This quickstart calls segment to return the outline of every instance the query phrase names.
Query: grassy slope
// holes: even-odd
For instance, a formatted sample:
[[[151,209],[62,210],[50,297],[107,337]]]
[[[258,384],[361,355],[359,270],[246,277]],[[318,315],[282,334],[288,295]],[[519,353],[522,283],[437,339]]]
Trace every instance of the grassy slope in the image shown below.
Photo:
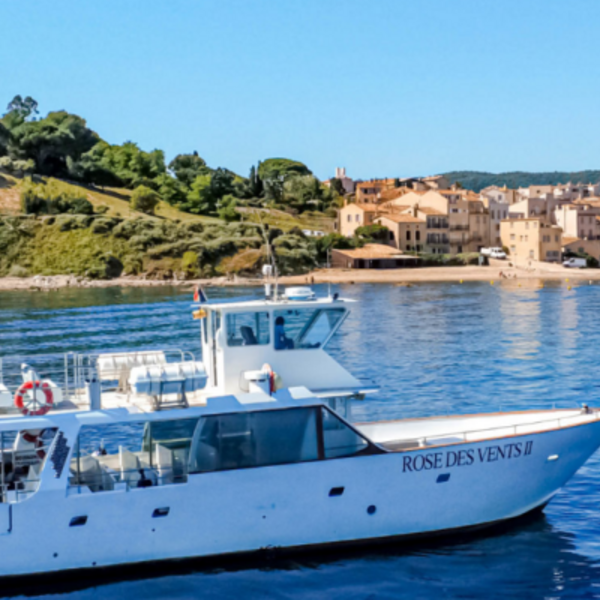
[[[106,188],[102,189],[82,186],[65,181],[59,181],[59,185],[65,189],[80,192],[84,192],[88,200],[97,208],[101,206],[108,206],[108,216],[120,216],[124,218],[140,216],[144,214],[131,209],[129,201],[132,191],[127,189],[115,188]],[[19,189],[20,179],[3,174],[0,183],[0,214],[16,214],[20,213],[19,202]],[[218,219],[185,213],[161,201],[156,211],[157,219],[161,217],[173,220],[178,219],[184,222],[218,222]]]
[[[317,216],[305,214],[295,217],[283,211],[272,209],[243,208],[238,211],[242,213],[244,221],[267,224],[270,226],[279,228],[285,231],[297,226],[301,229],[307,229],[323,231],[327,233],[334,231],[334,219],[322,215]]]
[[[97,208],[101,206],[108,206],[107,216],[115,216],[119,215],[124,218],[143,216],[140,212],[131,210],[129,201],[132,191],[127,189],[117,188],[106,188],[102,189],[82,186],[64,181],[60,181],[59,186],[79,192],[84,191],[88,200]],[[326,217],[303,216],[294,217],[282,211],[261,209],[246,209],[244,213],[244,220],[257,223],[262,222],[286,231],[294,227],[327,231],[333,231],[333,219]],[[10,175],[0,174],[0,214],[16,214],[20,213],[19,192],[20,180]],[[156,211],[156,217],[147,217],[156,219],[163,218],[185,222],[221,222],[218,218],[194,215],[183,212],[165,202],[161,202]]]

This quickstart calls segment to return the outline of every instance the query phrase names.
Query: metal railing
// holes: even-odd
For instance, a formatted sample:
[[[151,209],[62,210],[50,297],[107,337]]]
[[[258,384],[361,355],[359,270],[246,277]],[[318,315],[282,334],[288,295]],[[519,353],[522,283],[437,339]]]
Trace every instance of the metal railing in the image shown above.
[[[64,354],[62,360],[56,358],[44,364],[37,364],[42,357],[37,357],[27,363],[33,368],[41,380],[51,380],[61,392],[63,400],[76,401],[85,393],[86,382],[95,377],[100,380],[102,392],[118,389],[121,384],[125,384],[133,366],[139,366],[135,360],[135,355],[149,354],[153,351],[137,352],[133,351],[127,352],[120,353],[100,354],[92,354],[69,352]],[[22,359],[14,360],[0,358],[0,383],[6,386],[13,395],[23,382],[21,369]],[[103,375],[99,367],[99,360],[103,357],[110,356],[117,361],[121,358],[134,358],[128,366],[125,361],[114,369],[119,371],[113,379]],[[155,350],[156,354],[160,353],[164,355],[165,363],[195,361],[195,357],[193,353],[179,349],[170,350]],[[13,408],[2,407],[5,412]],[[138,363],[144,365],[143,360]]]
[[[460,438],[463,442],[474,441],[481,439],[482,434],[487,433],[505,431],[511,435],[518,435],[520,431],[523,433],[536,433],[535,431],[523,432],[522,430],[526,428],[530,428],[542,425],[548,425],[555,423],[557,428],[563,427],[564,422],[570,420],[579,419],[582,417],[593,417],[593,420],[600,420],[600,411],[591,411],[587,412],[583,409],[578,414],[535,421],[514,424],[500,425],[488,428],[480,428],[468,430],[464,430],[460,432],[448,432],[415,438],[420,447],[436,445],[433,440],[442,440],[450,438]]]

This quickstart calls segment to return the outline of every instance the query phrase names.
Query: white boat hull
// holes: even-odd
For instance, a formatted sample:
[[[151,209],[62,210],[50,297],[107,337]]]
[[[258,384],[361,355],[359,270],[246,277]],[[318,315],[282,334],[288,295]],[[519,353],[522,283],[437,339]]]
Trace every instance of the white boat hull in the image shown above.
[[[527,435],[386,454],[191,475],[187,483],[109,492],[68,495],[58,490],[35,494],[24,502],[0,505],[0,577],[114,566],[151,561],[245,553],[267,548],[293,548],[383,539],[398,536],[427,535],[490,524],[520,516],[547,503],[600,445],[600,420],[584,424]],[[72,518],[86,515],[86,525],[69,527]],[[169,508],[168,516],[155,518],[152,513],[159,508]],[[343,488],[341,495],[330,496],[332,488]]]

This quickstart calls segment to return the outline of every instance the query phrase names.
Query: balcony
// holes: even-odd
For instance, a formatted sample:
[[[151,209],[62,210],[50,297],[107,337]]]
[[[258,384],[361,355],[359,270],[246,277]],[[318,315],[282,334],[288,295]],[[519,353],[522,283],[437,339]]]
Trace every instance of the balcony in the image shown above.
[[[427,229],[448,229],[448,223],[446,222],[438,222],[428,221],[426,225]]]
[[[449,244],[449,240],[447,236],[443,235],[437,235],[433,234],[435,235],[429,235],[428,234],[426,243],[429,245],[438,245],[440,244],[447,245]]]
[[[462,225],[460,224],[456,224],[454,225],[450,225],[449,230],[452,231],[468,231],[469,229],[469,225],[467,224]]]

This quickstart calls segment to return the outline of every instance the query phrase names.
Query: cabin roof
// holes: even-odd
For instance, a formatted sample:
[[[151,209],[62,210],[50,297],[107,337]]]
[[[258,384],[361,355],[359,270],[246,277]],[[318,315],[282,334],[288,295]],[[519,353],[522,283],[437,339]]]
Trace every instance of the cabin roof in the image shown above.
[[[198,418],[205,415],[212,415],[250,412],[258,410],[271,410],[321,405],[325,403],[305,387],[293,387],[279,390],[272,396],[261,393],[243,393],[209,398],[205,405],[165,411],[143,412],[133,407],[125,407],[95,411],[85,409],[52,411],[45,416],[29,417],[14,414],[4,415],[0,419],[0,431],[11,431],[19,429],[41,429],[66,425],[75,421],[80,425],[96,425],[123,422],[135,422],[158,421],[192,418]]]
[[[321,308],[329,306],[333,307],[355,302],[355,300],[344,298],[339,298],[335,300],[331,297],[319,298],[311,300],[287,300],[283,298],[276,300],[268,300],[264,298],[260,299],[252,300],[228,302],[210,302],[199,306],[207,310],[222,310],[226,311],[243,309],[250,312],[257,309],[290,308],[304,308],[319,307]]]

